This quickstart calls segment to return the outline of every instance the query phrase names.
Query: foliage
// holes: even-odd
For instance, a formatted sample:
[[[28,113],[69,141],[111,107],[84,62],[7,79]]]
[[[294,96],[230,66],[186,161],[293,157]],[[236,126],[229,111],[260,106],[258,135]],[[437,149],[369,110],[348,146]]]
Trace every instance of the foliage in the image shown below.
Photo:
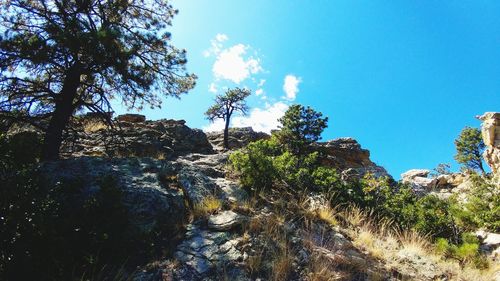
[[[340,181],[339,177],[335,170],[331,168],[320,166],[318,160],[318,153],[315,152],[302,156],[295,155],[283,148],[279,143],[275,135],[270,140],[261,140],[251,143],[244,149],[237,151],[230,155],[229,162],[232,170],[236,172],[239,177],[241,184],[248,189],[258,190],[266,190],[274,186],[283,185],[290,188],[295,189],[325,190],[331,188]]]
[[[478,128],[465,127],[461,132],[457,139],[455,140],[455,144],[457,152],[455,156],[455,159],[458,163],[463,164],[466,169],[479,169],[483,174],[485,173],[482,162],[482,152],[484,151],[485,145],[482,139],[481,132]]]
[[[281,149],[275,138],[272,138],[268,140],[260,140],[249,144],[245,149],[239,150],[231,154],[229,158],[229,162],[232,170],[236,172],[242,185],[247,188],[259,191],[260,190],[265,190],[272,187],[277,175],[273,163],[273,158],[281,153]]]
[[[474,264],[477,268],[486,268],[488,265],[485,259],[481,255],[479,249],[480,242],[478,238],[472,233],[463,233],[461,236],[460,243],[454,244],[450,243],[447,239],[442,238],[438,238],[435,243],[435,248],[438,253],[443,255],[446,257],[450,257],[458,260],[464,263],[470,263]]]
[[[308,145],[321,139],[321,134],[326,127],[327,127],[328,117],[322,118],[322,113],[316,111],[309,106],[305,107],[301,105],[293,105],[288,108],[283,117],[278,120],[281,124],[280,130],[277,135],[281,143],[286,146],[291,153],[298,155],[304,153]]]
[[[215,104],[210,107],[205,113],[206,118],[213,122],[217,119],[222,119],[225,121],[224,136],[224,148],[229,148],[228,139],[228,131],[229,127],[230,119],[234,112],[239,112],[245,115],[248,113],[248,107],[244,101],[251,93],[251,91],[247,89],[235,88],[227,91],[222,95],[217,95],[215,99]]]
[[[500,232],[500,188],[493,181],[475,174],[471,174],[472,189],[467,193],[467,200],[465,203],[461,203],[455,198],[452,199],[453,202],[452,211],[461,228],[468,231],[479,228],[483,228],[493,232]]]
[[[450,205],[447,201],[439,199],[439,198],[433,195],[427,195],[417,200],[415,208],[415,222],[414,229],[423,234],[429,234],[435,237],[441,237],[452,238],[456,237],[458,231],[454,222],[454,220],[450,212]]]
[[[450,164],[446,163],[439,163],[433,170],[431,173],[431,176],[434,177],[441,175],[448,175],[452,173],[450,170],[451,166]]]
[[[0,2],[0,25],[2,29],[0,40],[0,110],[2,117],[30,123],[42,127],[46,132],[43,157],[57,158],[57,153],[61,142],[62,132],[75,111],[85,109],[89,111],[102,113],[103,118],[111,110],[110,99],[119,97],[127,106],[140,109],[144,104],[156,107],[162,103],[157,93],[177,97],[193,88],[196,77],[185,72],[186,52],[178,49],[170,44],[171,35],[167,29],[177,11],[166,1],[155,0],[107,1],[102,0],[88,1],[35,1],[14,0]]]

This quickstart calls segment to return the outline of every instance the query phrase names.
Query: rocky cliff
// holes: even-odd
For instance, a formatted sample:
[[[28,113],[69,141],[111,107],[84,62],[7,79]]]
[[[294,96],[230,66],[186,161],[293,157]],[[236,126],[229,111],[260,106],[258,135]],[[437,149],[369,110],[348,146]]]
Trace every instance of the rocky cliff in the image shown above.
[[[481,116],[478,116],[478,119],[482,121],[481,129],[484,142],[486,146],[486,151],[482,154],[486,162],[490,167],[493,173],[498,176],[500,173],[500,112],[487,112]]]
[[[75,122],[74,128],[64,144],[62,149],[62,153],[67,156],[105,156],[109,157],[122,156],[154,157],[155,158],[169,158],[190,153],[213,153],[212,145],[209,142],[204,132],[198,129],[192,129],[185,125],[185,120],[173,120],[163,119],[154,121],[146,120],[145,116],[136,114],[119,115],[115,120],[115,128],[111,128],[105,124],[91,116],[83,117],[79,122]]]

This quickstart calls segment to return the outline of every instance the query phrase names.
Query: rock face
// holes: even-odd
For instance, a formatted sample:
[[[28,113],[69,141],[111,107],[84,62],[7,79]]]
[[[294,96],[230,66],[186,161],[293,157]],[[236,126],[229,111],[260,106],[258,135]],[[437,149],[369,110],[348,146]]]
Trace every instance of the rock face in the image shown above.
[[[401,174],[402,183],[406,183],[411,185],[413,190],[419,192],[427,191],[437,186],[437,179],[433,179],[427,178],[431,170],[421,169],[413,169]]]
[[[131,233],[142,233],[147,234],[165,225],[170,228],[168,235],[173,239],[176,235],[182,231],[182,225],[186,216],[186,210],[181,190],[169,188],[161,183],[159,174],[162,166],[161,161],[147,158],[140,159],[136,158],[129,159],[121,158],[110,159],[91,157],[81,157],[46,163],[42,168],[49,181],[56,182],[77,180],[82,181],[83,193],[90,193],[99,188],[98,182],[105,174],[117,179],[118,188],[122,193],[122,203],[127,210],[127,216],[132,226]]]
[[[441,174],[435,177],[429,178],[430,170],[424,169],[413,169],[401,174],[401,180],[402,182],[410,185],[415,192],[422,193],[432,193],[441,198],[448,198],[452,193],[456,193],[465,190],[470,189],[470,182],[468,176],[465,174],[461,173]]]
[[[248,143],[262,139],[266,139],[270,137],[268,134],[261,132],[256,132],[250,127],[243,127],[239,128],[229,128],[229,138],[228,136],[229,143],[229,149],[236,149],[241,148],[247,145]],[[207,137],[210,142],[216,148],[222,150],[223,148],[223,130],[218,132],[208,132]]]
[[[188,128],[185,124],[185,121],[181,120],[177,121],[164,119],[155,121],[146,121],[144,115],[130,114],[117,116],[116,120],[119,130],[115,131],[103,126],[95,130],[88,132],[79,132],[72,136],[69,141],[65,142],[62,150],[64,154],[72,156],[131,156],[165,158],[192,153],[203,153],[207,154],[213,152],[212,147],[206,136],[201,130]]]
[[[389,176],[386,170],[382,167],[377,165],[370,160],[370,153],[367,149],[362,149],[360,144],[355,140],[351,138],[341,138],[324,142],[316,144],[316,149],[324,153],[322,161],[325,165],[336,168],[341,174],[343,179],[358,178],[363,177],[366,173],[371,173],[376,177]]]
[[[487,148],[483,154],[483,156],[486,162],[490,167],[493,173],[498,176],[500,173],[500,112],[487,112],[481,116],[476,117],[483,122],[481,126],[483,140]]]
[[[116,121],[124,122],[137,123],[144,122],[146,121],[146,117],[144,115],[136,114],[126,114],[122,115],[119,115],[116,119],[118,120]]]

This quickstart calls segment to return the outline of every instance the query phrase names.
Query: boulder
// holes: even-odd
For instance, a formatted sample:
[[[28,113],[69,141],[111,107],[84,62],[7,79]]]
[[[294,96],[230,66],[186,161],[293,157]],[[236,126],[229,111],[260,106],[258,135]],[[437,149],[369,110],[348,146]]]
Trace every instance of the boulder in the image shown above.
[[[444,178],[439,179],[437,178],[428,178],[430,171],[425,169],[413,169],[401,174],[401,179],[403,183],[410,184],[413,190],[417,192],[421,192],[428,191],[432,189],[437,187],[439,180],[443,181]]]
[[[481,250],[489,255],[493,260],[497,260],[500,261],[500,234],[496,233],[487,232],[482,230],[478,230],[480,231],[476,231],[476,235],[481,241]]]
[[[263,139],[266,139],[270,137],[269,135],[263,132],[256,132],[250,127],[239,127],[235,128],[230,128],[228,138],[229,145],[229,149],[237,149],[241,148],[245,146],[251,142]],[[207,137],[211,144],[217,149],[222,150],[223,148],[223,131],[219,131],[215,132],[208,132]]]
[[[365,174],[370,173],[377,177],[390,176],[384,168],[375,164],[375,163],[370,160],[370,153],[367,149],[362,149],[360,144],[355,140],[351,138],[341,138],[314,144],[314,149],[321,153],[321,160],[322,164],[336,169],[341,174],[343,179],[346,180],[363,177]]]
[[[219,231],[226,231],[234,228],[240,225],[241,225],[245,218],[241,215],[229,210],[230,211],[224,211],[218,214],[214,215],[211,216],[208,220],[208,228],[212,230]]]
[[[59,182],[78,182],[83,186],[82,197],[92,193],[99,189],[99,181],[108,174],[117,180],[117,187],[121,192],[121,202],[127,211],[127,217],[130,223],[130,230],[123,235],[149,235],[168,226],[168,232],[163,233],[163,236],[173,239],[182,231],[182,225],[186,217],[187,212],[185,206],[182,192],[177,189],[167,188],[163,186],[158,175],[161,165],[160,161],[152,159],[127,159],[123,158],[111,159],[92,157],[81,157],[64,160],[44,163],[41,169],[51,186],[55,186]]]
[[[427,178],[430,172],[430,170],[424,169],[411,169],[401,175],[402,180],[405,181],[409,181],[415,178],[416,177],[420,177]]]
[[[116,120],[122,122],[137,123],[144,122],[146,121],[146,117],[144,115],[136,114],[124,114],[116,117]]]

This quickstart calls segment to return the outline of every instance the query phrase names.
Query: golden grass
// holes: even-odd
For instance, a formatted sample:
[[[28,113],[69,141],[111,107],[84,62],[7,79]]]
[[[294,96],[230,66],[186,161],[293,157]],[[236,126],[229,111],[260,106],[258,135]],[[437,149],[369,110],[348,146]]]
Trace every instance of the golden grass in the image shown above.
[[[338,225],[338,222],[335,216],[335,211],[328,205],[318,210],[317,211],[317,215],[319,219],[331,225],[331,226],[335,226]]]
[[[195,218],[204,217],[211,214],[217,213],[222,207],[222,201],[219,199],[213,196],[209,196],[205,198],[199,203],[193,206],[192,213]]]
[[[109,127],[105,122],[98,120],[90,120],[86,122],[85,122],[83,126],[84,132],[89,133],[91,133],[99,131],[104,129],[108,129]]]

